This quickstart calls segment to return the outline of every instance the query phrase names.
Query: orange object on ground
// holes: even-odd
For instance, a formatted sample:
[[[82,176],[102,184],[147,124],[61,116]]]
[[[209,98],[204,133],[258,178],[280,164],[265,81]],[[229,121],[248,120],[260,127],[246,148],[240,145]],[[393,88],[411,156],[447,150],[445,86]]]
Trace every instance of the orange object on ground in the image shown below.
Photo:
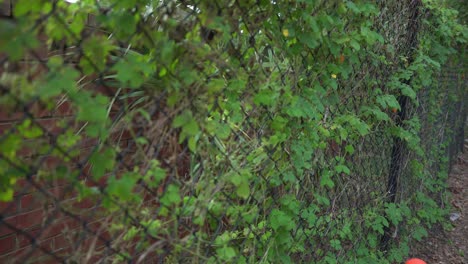
[[[418,258],[413,258],[408,260],[404,263],[407,264],[427,264],[426,262]]]

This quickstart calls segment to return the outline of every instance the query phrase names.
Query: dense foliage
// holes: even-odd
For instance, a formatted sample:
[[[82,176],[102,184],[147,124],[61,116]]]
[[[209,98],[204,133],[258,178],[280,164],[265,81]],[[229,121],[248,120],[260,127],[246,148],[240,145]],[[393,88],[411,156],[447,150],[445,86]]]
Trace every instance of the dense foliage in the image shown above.
[[[456,112],[465,92],[459,86],[443,85],[439,75],[449,63],[465,66],[468,29],[457,18],[458,13],[443,1],[248,1],[220,1],[84,0],[71,4],[64,1],[18,0],[14,9],[14,18],[0,20],[0,51],[8,56],[4,63],[5,69],[24,62],[25,58],[35,62],[29,70],[42,72],[36,77],[17,70],[3,70],[0,79],[0,99],[2,110],[24,112],[24,120],[0,136],[0,200],[11,201],[17,180],[24,179],[36,183],[65,178],[82,199],[94,199],[112,217],[108,229],[115,235],[111,246],[120,253],[114,255],[116,262],[136,257],[130,252],[135,240],[138,253],[156,252],[168,262],[275,263],[393,263],[402,261],[409,253],[409,242],[426,236],[426,228],[443,220],[447,212],[443,204],[448,163],[447,149],[452,135],[444,114]],[[51,110],[64,101],[70,102],[74,115],[57,122],[60,132],[54,135],[27,109],[34,103]],[[44,35],[48,48],[63,46],[62,51],[49,54],[47,61],[40,60],[34,50],[43,45]],[[122,146],[115,135],[124,130],[131,131],[134,147]],[[83,155],[81,143],[95,138],[96,145],[88,155]],[[47,155],[63,161],[59,166],[48,168],[41,157]],[[18,152],[31,144],[35,145],[32,158],[25,158]],[[145,203],[149,194],[156,202],[152,204]]]

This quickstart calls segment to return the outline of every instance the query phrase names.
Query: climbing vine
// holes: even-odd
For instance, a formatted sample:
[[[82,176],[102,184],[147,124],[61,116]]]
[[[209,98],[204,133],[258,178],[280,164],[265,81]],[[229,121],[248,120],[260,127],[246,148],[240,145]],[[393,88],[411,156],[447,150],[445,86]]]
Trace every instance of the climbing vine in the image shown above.
[[[0,136],[0,200],[12,201],[18,181],[25,179],[39,186],[42,181],[67,180],[80,200],[91,199],[112,216],[108,231],[118,237],[110,246],[120,252],[114,261],[131,260],[133,249],[141,253],[154,252],[168,262],[248,263],[303,262],[326,263],[400,263],[409,253],[409,243],[427,236],[426,228],[443,221],[447,213],[433,195],[444,192],[447,168],[445,148],[451,133],[439,122],[446,106],[458,101],[463,91],[439,85],[440,72],[457,57],[466,56],[460,46],[466,44],[468,33],[466,26],[457,20],[457,11],[437,1],[194,1],[109,0],[68,3],[64,1],[18,0],[11,19],[0,19],[0,52],[8,55],[0,79],[2,111],[23,113],[23,119]],[[50,112],[66,101],[73,115],[55,122],[58,133],[43,125],[29,105],[36,104]],[[35,62],[24,72],[8,68],[27,60]],[[42,161],[44,156],[57,158],[61,164],[52,168]],[[47,59],[41,62],[36,51],[45,45],[49,51]],[[92,149],[85,156],[82,147],[85,140],[92,140]],[[27,159],[20,151],[32,144],[34,148]],[[124,143],[120,140],[125,131],[132,139]],[[388,181],[392,169],[396,175],[395,182]],[[399,157],[397,170],[393,167],[395,155]],[[442,137],[432,135],[436,130],[444,132]],[[51,50],[61,44],[62,50]]]

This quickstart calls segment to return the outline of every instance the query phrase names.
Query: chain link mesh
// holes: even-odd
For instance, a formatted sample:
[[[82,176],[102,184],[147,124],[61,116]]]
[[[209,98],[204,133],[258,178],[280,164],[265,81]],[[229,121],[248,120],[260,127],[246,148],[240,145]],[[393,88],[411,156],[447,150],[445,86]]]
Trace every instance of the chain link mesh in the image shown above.
[[[0,54],[0,173],[2,177],[2,193],[12,186],[11,201],[0,205],[0,238],[6,249],[1,262],[81,263],[112,262],[147,263],[224,263],[285,262],[312,263],[369,254],[366,248],[385,248],[388,243],[397,243],[406,223],[379,225],[385,202],[399,203],[408,199],[418,191],[439,194],[440,190],[427,190],[412,169],[418,164],[436,179],[446,157],[454,158],[461,145],[466,114],[466,70],[462,65],[446,65],[436,83],[426,84],[412,101],[391,87],[392,79],[405,64],[412,65],[419,42],[418,37],[426,28],[421,23],[425,16],[418,1],[377,1],[375,7],[361,8],[359,13],[336,15],[343,6],[341,1],[252,1],[165,1],[108,1],[79,1],[73,4],[62,1],[32,1],[42,6],[23,14],[14,1],[4,1],[2,9],[2,36],[10,36],[15,41],[1,40],[4,52]],[[411,129],[414,116],[420,121],[419,144],[425,153],[422,157],[402,139],[389,132],[389,127]],[[372,112],[382,95],[395,95],[401,108]],[[357,43],[344,38],[362,33],[369,38]],[[311,16],[299,16],[305,9]],[[378,114],[389,117],[378,121]],[[345,6],[350,13],[354,4]],[[15,46],[23,51],[16,55]]]

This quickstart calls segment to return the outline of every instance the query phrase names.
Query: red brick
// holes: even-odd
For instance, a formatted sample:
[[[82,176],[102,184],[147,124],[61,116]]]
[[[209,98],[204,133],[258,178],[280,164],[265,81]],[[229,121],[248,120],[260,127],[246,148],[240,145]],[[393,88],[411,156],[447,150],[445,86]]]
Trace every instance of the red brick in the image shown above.
[[[6,109],[2,107],[0,107],[0,121],[4,123],[9,122],[13,122],[21,119],[24,115],[24,113],[22,112],[17,111],[14,109]],[[2,131],[0,127],[0,129],[0,134]]]
[[[37,122],[49,133],[53,135],[59,135],[63,133],[64,129],[59,126],[59,122],[57,121],[61,121],[65,119],[66,118],[49,118],[45,119],[38,119]]]
[[[95,206],[95,202],[93,200],[89,199],[85,199],[80,201],[76,200],[73,204],[73,207],[81,209],[87,209],[91,208]]]
[[[36,209],[40,208],[42,204],[41,199],[43,202],[44,197],[40,195],[36,192],[36,193],[27,194],[20,197],[20,210],[24,212],[24,211],[29,210]]]
[[[85,183],[87,187],[105,187],[107,184],[107,176],[109,175],[106,175],[102,177],[97,181],[92,179],[92,175],[88,175],[90,174],[84,176],[87,178],[87,179]]]
[[[38,79],[38,77],[40,77],[44,76],[47,72],[47,68],[45,64],[37,63],[37,61],[32,61],[34,62],[28,61],[24,61],[24,60],[19,62],[20,70],[27,78],[30,82],[31,81]]]
[[[63,259],[62,258],[56,259],[58,258],[54,255],[55,256],[48,255],[44,255],[38,258],[33,262],[31,263],[42,264],[56,264],[63,263]]]
[[[29,246],[19,250],[15,252],[10,253],[6,255],[0,256],[0,263],[38,263],[43,264],[48,263],[52,263],[56,264],[61,263],[60,260],[55,259],[53,256],[48,255],[42,251],[38,248],[35,248],[31,253],[31,247]]]
[[[57,106],[51,109],[47,109],[46,107],[42,105],[38,102],[34,103],[28,108],[28,112],[30,113],[37,119],[41,118],[45,120],[49,119],[53,119],[55,117],[70,117],[73,113],[73,109],[69,101],[65,101],[61,102],[57,102]],[[0,121],[5,122],[12,122],[16,121],[21,120],[25,113],[20,109],[15,110],[15,109],[0,107]],[[51,124],[46,121],[43,123],[48,125]]]
[[[7,203],[5,202],[0,202],[0,215],[4,216],[9,216],[17,213],[17,211],[18,205],[17,207],[18,202],[15,200],[12,201]]]
[[[44,229],[41,235],[42,238],[47,238],[52,237],[58,235],[67,230],[66,227],[65,219],[60,219],[58,223],[58,221],[54,222]]]
[[[0,255],[10,252],[16,249],[16,237],[15,235],[11,235],[11,236],[0,238]]]
[[[13,133],[15,133],[11,131],[11,127],[12,128],[14,123],[10,122],[6,122],[8,123],[0,123],[0,136],[3,136],[7,134]]]
[[[120,140],[118,143],[118,144],[120,148],[120,149],[124,150],[128,148],[129,145],[128,144],[129,140]]]
[[[99,234],[97,233],[102,233],[103,229],[103,227],[105,223],[105,220],[103,219],[104,221],[98,221],[88,224],[87,228],[88,227],[93,233]]]
[[[54,251],[64,250],[65,249],[70,247],[71,245],[70,241],[65,237],[67,236],[62,235],[58,235],[53,238],[54,240]]]
[[[70,182],[68,179],[60,178],[55,178],[54,176],[54,178],[47,182],[46,185],[50,187],[59,187],[67,185],[69,185],[69,181]]]
[[[54,250],[54,239],[52,238],[48,238],[50,239],[41,240],[38,244],[44,249],[48,251],[53,252]]]
[[[94,138],[84,138],[81,143],[80,145],[83,149],[92,147],[94,148],[98,143],[98,139]]]
[[[14,253],[8,253],[10,254],[2,255],[0,257],[0,263],[11,264],[11,263],[15,263],[16,259]]]
[[[54,187],[48,190],[50,194],[51,194],[57,198],[62,198],[62,199],[66,198],[67,195],[71,195],[70,194],[71,187],[67,186],[57,186],[59,187]]]
[[[96,254],[92,256],[87,262],[88,263],[105,263],[107,262],[103,260],[103,256],[100,254]]]
[[[95,146],[87,147],[81,146],[79,155],[78,159],[81,161],[85,161],[89,159],[91,154],[95,149]]]
[[[30,184],[29,181],[23,178],[24,179],[19,179],[16,183],[14,195],[14,198],[17,202],[18,209],[20,209],[20,200],[22,196],[33,193],[37,191],[37,189]]]
[[[130,139],[132,138],[132,134],[131,131],[127,130],[123,130],[121,131],[115,132],[111,134],[110,138],[114,141],[121,140],[125,140]]]
[[[55,222],[51,224],[43,230],[41,234],[41,238],[47,238],[56,236],[67,230],[66,227],[65,222],[61,222],[66,220],[62,219],[61,218],[60,222]]]
[[[97,85],[93,85],[93,87],[88,87],[88,89],[96,92],[96,94],[100,94],[108,96],[114,96],[117,89],[118,88],[108,87],[110,86]],[[124,94],[126,93],[121,93]],[[137,99],[132,99],[135,100]]]
[[[52,110],[51,115],[56,117],[59,116],[68,116],[73,115],[74,112],[72,104],[67,100],[66,99],[63,101],[57,102],[56,108]]]
[[[16,195],[28,193],[33,192],[34,190],[31,185],[29,181],[28,180],[24,178],[21,178],[16,181],[16,186],[22,190],[20,191],[18,191]]]
[[[89,233],[87,233],[86,238],[82,241],[81,245],[80,245],[83,250],[88,251],[91,249],[95,249],[93,250],[94,252],[97,248],[101,248],[103,246],[105,246],[105,242],[97,236],[95,236]]]
[[[28,231],[27,232],[28,235],[18,234],[17,233],[17,237],[18,247],[21,248],[25,247],[31,244],[31,237],[36,238],[41,230],[41,228],[35,228]]]
[[[41,249],[39,249],[37,245],[33,248],[33,247],[28,245],[28,246],[19,249],[12,253],[14,254],[11,256],[17,258],[18,262],[20,260],[25,260],[24,258],[27,256],[26,260],[31,260],[37,257],[41,256],[45,254]]]
[[[70,217],[66,217],[65,219],[60,221],[61,228],[60,230],[66,231],[73,230],[79,228],[82,224],[82,222],[76,219]]]
[[[67,257],[73,254],[74,251],[72,247],[65,247],[67,248],[62,248],[54,252],[54,255],[61,257]]]
[[[28,110],[35,118],[41,118],[46,117],[50,115],[50,111],[44,106],[38,102],[35,102],[29,106]]]
[[[31,148],[32,145],[38,141],[35,140],[24,140],[23,142],[23,146],[16,152],[19,157],[30,157],[34,155],[37,150],[35,147]]]
[[[4,219],[0,223],[0,237],[14,233],[15,231],[5,224],[6,223],[10,225],[15,226],[16,224],[16,220],[17,220],[16,216],[12,216]]]
[[[45,215],[44,211],[41,209],[37,210],[36,210],[18,215],[13,218],[16,218],[16,228],[21,229],[27,229],[37,225],[41,225],[43,218]]]
[[[46,157],[41,157],[41,164],[47,168],[51,169],[55,168],[59,165],[62,165],[64,162],[61,158],[53,156],[44,156]]]

